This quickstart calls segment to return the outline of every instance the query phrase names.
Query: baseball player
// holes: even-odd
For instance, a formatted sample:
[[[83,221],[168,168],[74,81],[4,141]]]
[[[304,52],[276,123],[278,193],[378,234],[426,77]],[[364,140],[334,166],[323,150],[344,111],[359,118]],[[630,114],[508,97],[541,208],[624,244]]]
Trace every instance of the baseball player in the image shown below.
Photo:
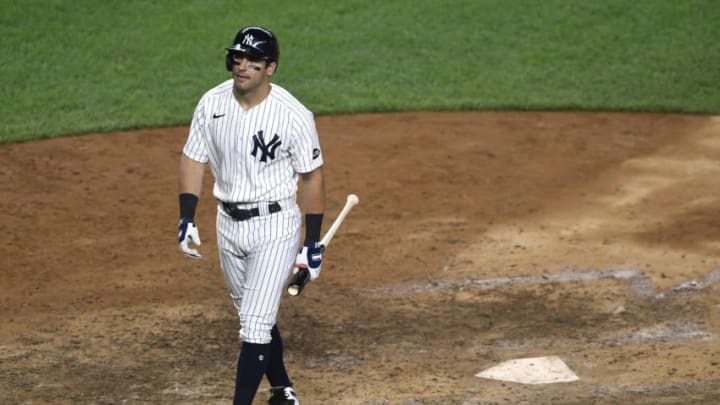
[[[179,245],[182,252],[193,259],[202,257],[194,245],[201,245],[197,226],[193,219],[201,189],[205,164],[209,164],[215,180],[213,194],[217,201],[216,231],[220,262],[230,295],[239,316],[241,345],[237,366],[234,404],[251,405],[264,374],[271,385],[270,405],[300,404],[284,366],[282,341],[276,320],[284,285],[294,266],[308,268],[311,281],[320,276],[322,252],[319,242],[324,209],[325,185],[322,168],[323,160],[313,114],[284,88],[269,81],[278,68],[279,48],[276,36],[268,29],[253,26],[240,29],[226,53],[226,67],[233,77],[206,92],[197,105],[180,162],[179,187],[180,220],[179,225]],[[302,220],[296,196],[301,178],[306,233],[302,247],[298,253]]]

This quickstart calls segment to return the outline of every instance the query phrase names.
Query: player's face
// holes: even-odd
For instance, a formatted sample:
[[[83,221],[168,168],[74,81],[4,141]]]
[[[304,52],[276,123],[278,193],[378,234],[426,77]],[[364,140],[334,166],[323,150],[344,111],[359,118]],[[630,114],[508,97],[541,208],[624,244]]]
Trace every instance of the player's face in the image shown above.
[[[256,90],[261,86],[269,82],[269,78],[274,72],[276,64],[274,62],[270,63],[261,59],[254,58],[246,54],[238,53],[234,53],[232,56],[233,65],[232,72],[236,91],[247,94]]]

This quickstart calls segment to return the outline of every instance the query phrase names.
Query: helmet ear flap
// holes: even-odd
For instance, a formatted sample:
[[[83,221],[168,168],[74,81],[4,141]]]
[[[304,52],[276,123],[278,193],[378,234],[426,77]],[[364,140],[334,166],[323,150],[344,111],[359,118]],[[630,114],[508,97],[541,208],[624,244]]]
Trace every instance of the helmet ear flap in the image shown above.
[[[232,71],[233,63],[232,56],[230,52],[226,52],[226,68],[228,71]]]

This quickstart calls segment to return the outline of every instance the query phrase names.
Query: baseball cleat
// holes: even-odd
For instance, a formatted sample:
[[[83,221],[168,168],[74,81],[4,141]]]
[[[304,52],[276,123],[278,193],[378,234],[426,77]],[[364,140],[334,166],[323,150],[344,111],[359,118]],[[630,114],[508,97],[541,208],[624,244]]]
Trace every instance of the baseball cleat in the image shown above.
[[[296,397],[296,393],[292,387],[275,387],[270,389],[271,396],[268,402],[269,405],[299,405],[300,403]]]

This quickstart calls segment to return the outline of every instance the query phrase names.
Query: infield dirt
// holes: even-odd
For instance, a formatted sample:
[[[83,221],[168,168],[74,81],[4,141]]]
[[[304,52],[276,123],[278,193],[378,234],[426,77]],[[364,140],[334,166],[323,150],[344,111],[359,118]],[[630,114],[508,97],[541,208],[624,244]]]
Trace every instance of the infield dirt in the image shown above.
[[[615,404],[720,403],[720,117],[652,114],[545,112],[408,113],[318,117],[328,191],[326,226],[333,220],[351,192],[361,197],[325,255],[322,276],[298,297],[284,297],[278,322],[284,337],[287,363],[302,404]],[[211,174],[209,170],[197,214],[204,260],[187,260],[177,249],[177,167],[187,127],[130,132],[86,135],[0,146],[0,249],[2,286],[0,304],[0,403],[6,404],[218,404],[231,402],[238,347],[238,322],[224,285],[217,256]],[[575,383],[525,385],[477,378],[473,375],[506,359],[558,355],[581,379]],[[268,387],[264,381],[255,403],[266,403]]]

